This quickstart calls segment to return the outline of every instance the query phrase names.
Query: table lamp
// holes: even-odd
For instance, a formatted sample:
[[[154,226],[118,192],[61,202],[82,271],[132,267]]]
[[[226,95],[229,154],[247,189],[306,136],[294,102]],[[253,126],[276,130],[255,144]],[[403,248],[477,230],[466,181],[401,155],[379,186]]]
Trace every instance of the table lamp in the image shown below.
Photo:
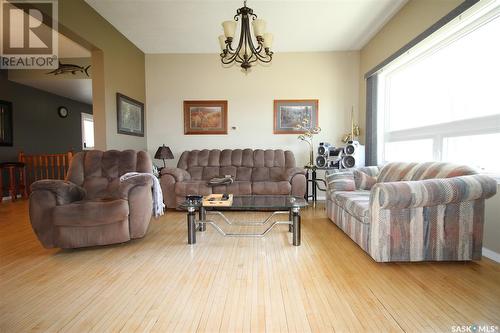
[[[166,164],[165,159],[174,159],[173,153],[172,153],[171,149],[163,144],[163,145],[158,148],[154,156],[155,159],[162,159],[164,164],[164,167],[166,167]]]

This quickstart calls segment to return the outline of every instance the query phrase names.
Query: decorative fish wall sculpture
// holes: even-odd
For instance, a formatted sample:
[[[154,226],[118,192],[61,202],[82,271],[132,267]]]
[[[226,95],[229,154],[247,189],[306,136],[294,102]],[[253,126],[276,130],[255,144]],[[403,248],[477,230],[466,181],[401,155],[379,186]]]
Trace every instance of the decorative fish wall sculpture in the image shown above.
[[[89,76],[88,70],[91,66],[92,65],[88,65],[87,67],[80,66],[73,64],[64,64],[60,62],[58,68],[52,71],[47,73],[48,74],[58,75],[63,74],[70,73],[74,75],[78,72],[84,73],[88,78]]]

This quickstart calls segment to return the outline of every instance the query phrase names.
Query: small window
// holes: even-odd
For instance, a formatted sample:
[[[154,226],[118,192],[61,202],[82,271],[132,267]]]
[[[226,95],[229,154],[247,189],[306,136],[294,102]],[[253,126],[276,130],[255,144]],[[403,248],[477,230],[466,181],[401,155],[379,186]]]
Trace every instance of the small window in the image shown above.
[[[91,114],[83,113],[81,114],[82,118],[82,148],[85,150],[89,150],[94,149],[94,124],[93,115]]]

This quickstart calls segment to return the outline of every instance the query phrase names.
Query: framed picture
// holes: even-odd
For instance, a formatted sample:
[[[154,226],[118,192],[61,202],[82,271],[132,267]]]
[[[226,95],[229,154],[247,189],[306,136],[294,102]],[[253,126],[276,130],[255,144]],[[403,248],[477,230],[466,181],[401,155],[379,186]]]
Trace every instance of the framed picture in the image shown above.
[[[144,104],[140,102],[119,93],[117,93],[117,132],[121,134],[139,136],[144,137]]]
[[[304,132],[295,128],[297,125],[302,123],[304,119],[308,120],[309,127],[314,127],[318,126],[318,99],[313,99],[309,100],[274,100],[274,134],[300,134]]]
[[[13,146],[13,114],[12,103],[7,101],[0,100],[0,146]]]
[[[227,101],[220,100],[216,101],[184,101],[184,134],[189,135],[195,135],[202,134],[206,135],[215,134],[227,134]]]

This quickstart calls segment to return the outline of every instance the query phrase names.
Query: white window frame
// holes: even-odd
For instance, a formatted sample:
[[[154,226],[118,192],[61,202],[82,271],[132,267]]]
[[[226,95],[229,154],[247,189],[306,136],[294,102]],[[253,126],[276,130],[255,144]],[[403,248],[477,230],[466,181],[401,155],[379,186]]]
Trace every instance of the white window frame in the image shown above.
[[[87,121],[91,120],[94,124],[94,119],[92,114],[82,112],[81,115],[81,121],[82,141],[82,149],[85,150],[93,150],[95,147],[95,140],[94,142],[94,146],[90,147],[86,147],[84,125],[84,123],[87,119]]]
[[[499,133],[500,114],[454,121],[413,128],[385,132],[389,125],[389,116],[390,112],[388,101],[390,80],[386,78],[388,73],[392,73],[413,62],[418,61],[422,58],[428,56],[492,20],[500,16],[500,0],[491,0],[483,3],[474,10],[464,13],[446,25],[434,34],[414,47],[402,56],[391,63],[379,72],[377,108],[378,112],[377,123],[377,142],[378,160],[384,164],[388,162],[385,153],[385,144],[389,142],[400,142],[424,139],[433,139],[433,158],[437,161],[442,161],[444,140],[449,137],[453,137],[484,134]],[[495,178],[500,181],[500,174],[493,174]]]

